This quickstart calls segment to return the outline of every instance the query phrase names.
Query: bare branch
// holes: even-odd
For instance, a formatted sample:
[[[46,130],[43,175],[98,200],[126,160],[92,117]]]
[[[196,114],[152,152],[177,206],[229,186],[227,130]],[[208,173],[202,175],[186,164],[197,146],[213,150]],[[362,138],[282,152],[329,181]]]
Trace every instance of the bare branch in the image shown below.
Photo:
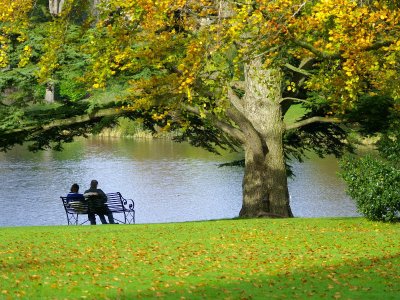
[[[297,10],[292,16],[293,19],[298,13],[299,15],[299,13],[304,6],[305,6],[308,1],[306,1],[301,4],[297,6],[299,6]]]
[[[315,59],[314,57],[306,57],[302,59],[299,65],[300,70],[301,69],[305,69],[311,67],[312,63],[316,60]]]
[[[301,102],[306,103],[311,103],[310,101],[303,99],[291,97],[284,97],[286,98],[282,98],[280,101],[280,103],[287,101]]]
[[[310,76],[313,75],[309,72],[305,70],[294,66],[288,63],[287,64],[286,62],[285,67],[293,71],[301,74],[306,76]]]
[[[343,121],[337,118],[321,117],[311,117],[311,118],[300,121],[290,125],[287,125],[285,129],[288,130],[296,129],[310,124],[319,122],[322,123],[340,123]]]

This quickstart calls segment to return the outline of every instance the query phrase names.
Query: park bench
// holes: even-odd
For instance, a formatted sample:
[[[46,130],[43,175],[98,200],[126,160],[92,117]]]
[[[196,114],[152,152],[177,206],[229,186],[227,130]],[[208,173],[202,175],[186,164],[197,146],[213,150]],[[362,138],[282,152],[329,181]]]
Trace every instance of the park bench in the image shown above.
[[[107,193],[107,200],[106,204],[108,208],[114,215],[114,219],[117,223],[130,224],[135,224],[135,218],[134,201],[131,199],[126,199],[118,192],[113,193]],[[67,202],[67,197],[61,195],[60,199],[61,198],[66,214],[68,225],[81,225],[89,221],[87,219],[80,223],[78,219],[80,215],[88,215],[88,202],[74,201]]]

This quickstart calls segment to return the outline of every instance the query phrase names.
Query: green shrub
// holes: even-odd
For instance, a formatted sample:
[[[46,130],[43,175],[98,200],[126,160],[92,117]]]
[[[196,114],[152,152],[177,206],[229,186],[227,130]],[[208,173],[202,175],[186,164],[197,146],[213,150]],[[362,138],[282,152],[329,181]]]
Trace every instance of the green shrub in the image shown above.
[[[120,118],[118,122],[119,128],[119,130],[122,136],[133,136],[140,135],[140,133],[146,132],[142,125],[139,121],[134,121],[127,118]]]
[[[77,101],[82,99],[85,97],[86,93],[85,89],[84,89],[82,84],[76,82],[76,79],[68,79],[61,81],[59,87],[59,96],[64,99],[68,99],[70,101]]]
[[[384,134],[380,139],[377,144],[378,151],[379,151],[382,157],[386,157],[384,158],[389,161],[398,167],[400,167],[400,128],[397,128],[394,133],[388,134]]]
[[[400,217],[400,170],[396,168],[388,162],[379,159],[370,155],[362,157],[356,157],[350,156],[343,158],[340,164],[341,170],[340,174],[347,184],[347,193],[356,201],[357,207],[359,212],[364,215],[367,219],[375,221],[386,221],[388,222],[399,221]]]

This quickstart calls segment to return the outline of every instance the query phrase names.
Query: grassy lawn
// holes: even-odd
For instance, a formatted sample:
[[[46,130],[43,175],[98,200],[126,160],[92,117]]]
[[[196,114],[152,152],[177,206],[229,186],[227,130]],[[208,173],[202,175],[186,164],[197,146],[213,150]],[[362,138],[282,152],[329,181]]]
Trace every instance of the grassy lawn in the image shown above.
[[[300,105],[302,104],[298,104],[296,105],[292,105],[286,113],[284,117],[284,121],[288,124],[292,124],[294,123],[302,116],[306,113],[306,110]]]
[[[385,224],[369,222],[361,218],[327,219],[272,219],[230,220],[163,224],[31,227],[0,228],[0,299],[128,299],[290,299],[400,299],[400,224]]]

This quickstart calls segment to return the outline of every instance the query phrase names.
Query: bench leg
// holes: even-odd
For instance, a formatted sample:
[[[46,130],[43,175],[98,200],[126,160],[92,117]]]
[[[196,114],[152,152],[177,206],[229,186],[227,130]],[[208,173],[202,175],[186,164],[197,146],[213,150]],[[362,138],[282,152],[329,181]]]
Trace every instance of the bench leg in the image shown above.
[[[125,224],[135,224],[135,211],[131,211],[129,212],[124,212]]]
[[[75,225],[82,225],[90,221],[88,219],[83,222],[79,224],[78,223]]]
[[[128,212],[124,211],[122,212],[114,213],[114,220],[119,223],[126,224],[135,224],[135,216],[134,211],[132,212]],[[123,214],[123,219],[122,216],[120,214]]]
[[[67,217],[68,225],[78,225],[78,214],[67,214]]]

